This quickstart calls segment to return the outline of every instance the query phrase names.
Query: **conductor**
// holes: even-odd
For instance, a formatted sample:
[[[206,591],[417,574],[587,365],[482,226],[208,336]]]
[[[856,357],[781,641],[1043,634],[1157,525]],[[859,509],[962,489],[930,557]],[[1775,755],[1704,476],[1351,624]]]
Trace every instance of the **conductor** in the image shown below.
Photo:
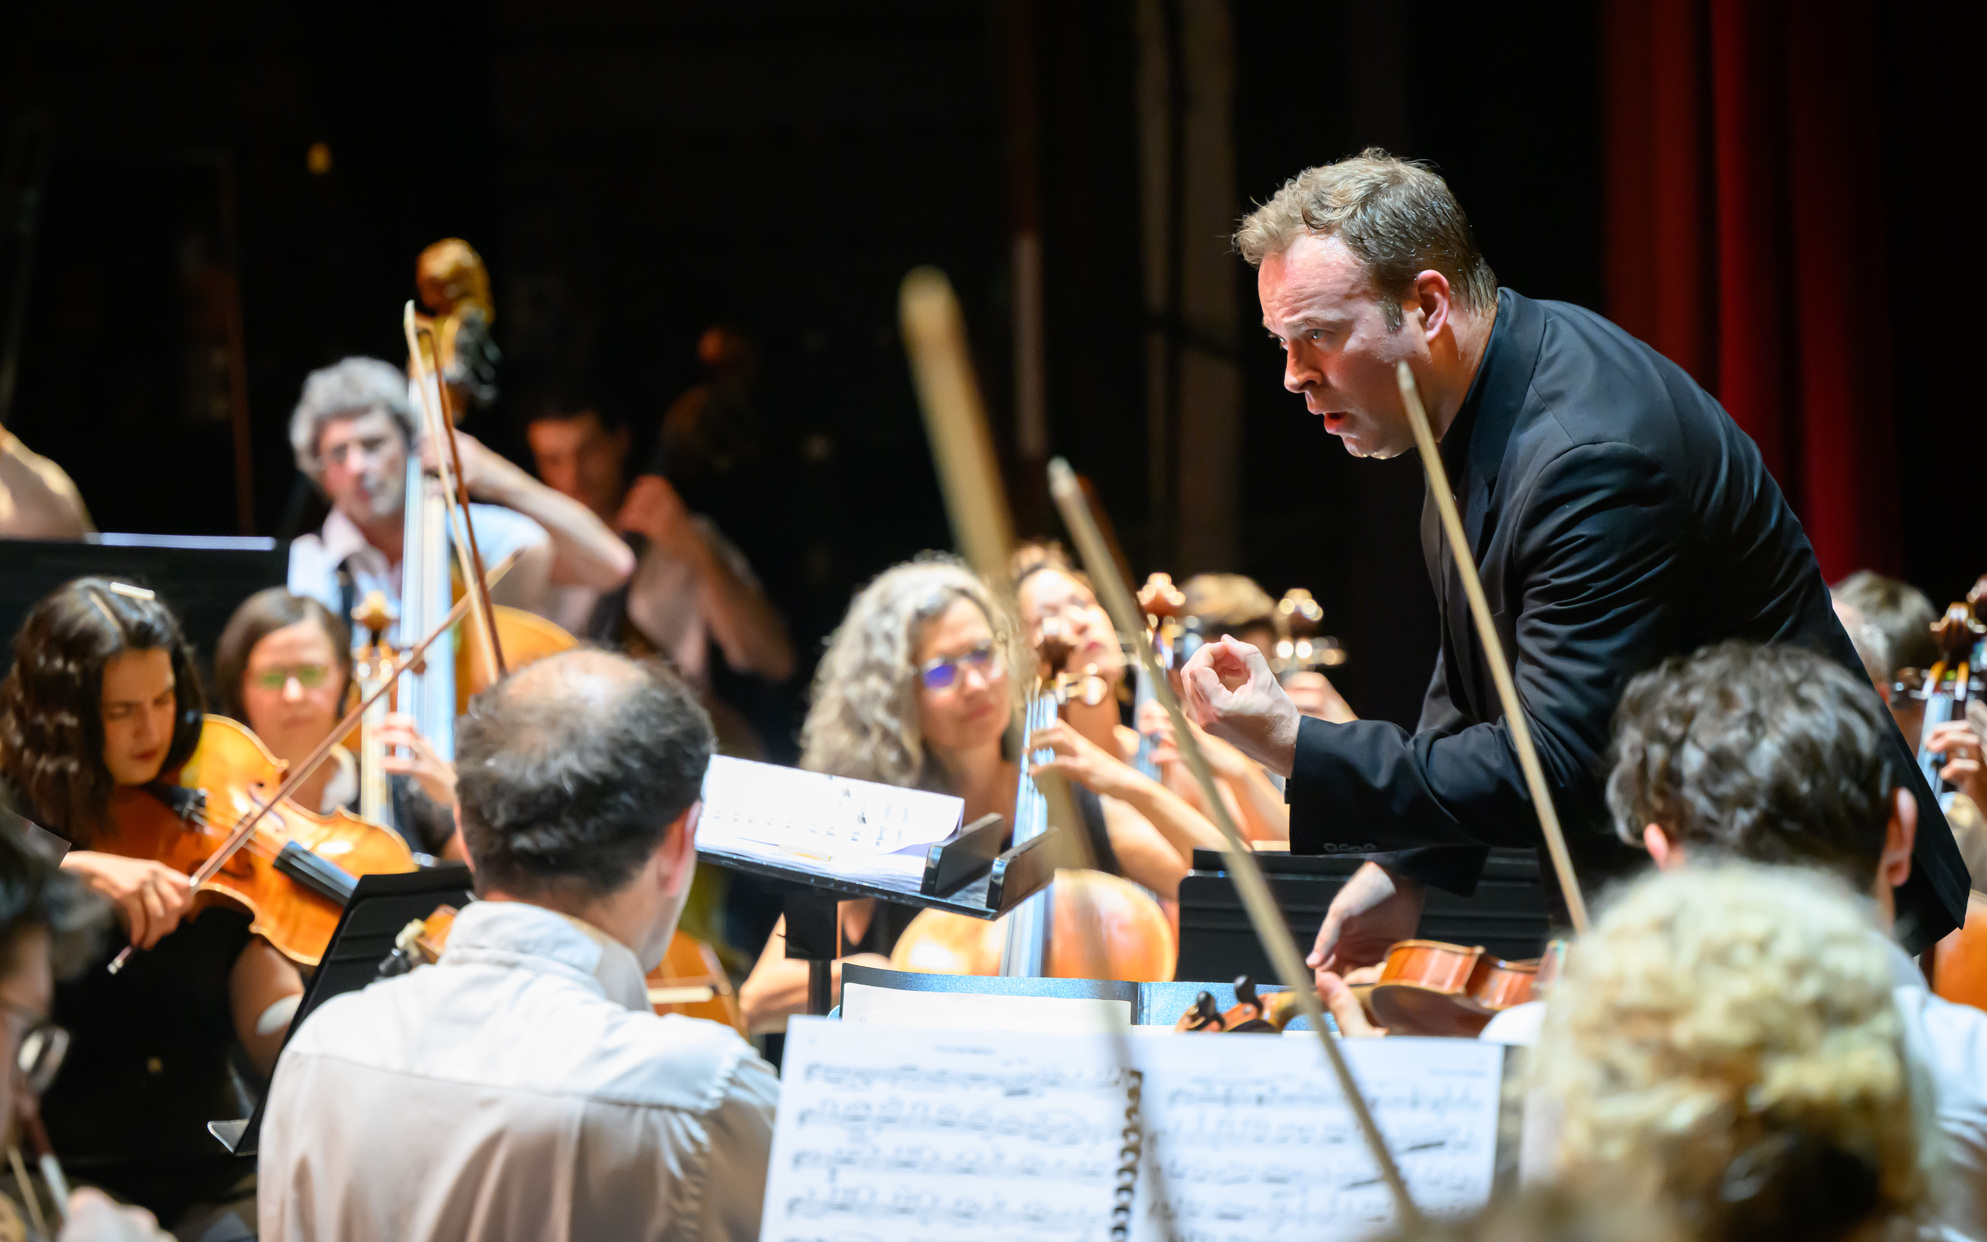
[[[1300,173],[1241,223],[1234,242],[1256,271],[1264,325],[1285,351],[1285,384],[1354,456],[1390,458],[1414,447],[1395,377],[1400,360],[1414,371],[1534,738],[1583,886],[1629,870],[1638,857],[1615,838],[1605,812],[1601,775],[1613,712],[1626,681],[1664,658],[1726,639],[1804,645],[1860,675],[1862,665],[1835,615],[1810,544],[1750,439],[1680,367],[1593,312],[1499,288],[1447,183],[1425,167],[1374,150]],[[1441,612],[1441,645],[1415,733],[1378,720],[1335,723],[1300,716],[1257,649],[1228,637],[1203,647],[1184,668],[1188,707],[1203,726],[1287,777],[1292,851],[1371,855],[1332,903],[1309,964],[1341,971],[1378,961],[1390,943],[1415,935],[1427,883],[1465,894],[1472,892],[1488,846],[1540,845],[1536,818],[1432,496],[1421,520],[1422,551]],[[1900,938],[1915,953],[1957,925],[1965,910],[1968,876],[1942,814],[1893,728],[1897,778],[1917,797],[1921,826],[1909,879],[1896,893]]]

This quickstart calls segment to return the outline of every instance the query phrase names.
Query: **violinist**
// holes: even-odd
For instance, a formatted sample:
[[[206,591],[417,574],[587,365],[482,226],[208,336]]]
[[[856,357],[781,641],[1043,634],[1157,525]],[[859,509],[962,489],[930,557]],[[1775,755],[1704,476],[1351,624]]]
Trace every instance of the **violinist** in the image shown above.
[[[53,1016],[73,1034],[67,1071],[45,1096],[49,1134],[73,1175],[147,1208],[174,1229],[224,1217],[252,1218],[252,1175],[213,1141],[207,1122],[248,1115],[229,1062],[236,1047],[255,1075],[269,1074],[303,989],[290,961],[249,930],[249,917],[229,907],[193,910],[186,876],[154,861],[99,851],[92,844],[117,832],[109,813],[117,790],[150,786],[192,756],[201,732],[202,696],[178,621],[152,593],[104,578],[74,580],[34,606],[15,641],[13,667],[0,688],[0,799],[69,843],[61,867],[115,904],[130,944],[142,948],[116,976],[106,970],[114,943],[72,981],[57,985]]]
[[[1598,773],[1614,709],[1627,678],[1665,658],[1730,638],[1808,645],[1847,670],[1860,665],[1834,613],[1810,543],[1752,443],[1713,398],[1672,362],[1589,310],[1501,290],[1448,186],[1430,169],[1377,150],[1300,173],[1241,223],[1235,244],[1255,270],[1265,327],[1283,353],[1284,383],[1354,456],[1391,457],[1416,450],[1397,375],[1405,364],[1422,397],[1464,524],[1576,869],[1593,884],[1637,864],[1608,829]],[[1231,638],[1204,645],[1184,668],[1186,704],[1202,726],[1285,777],[1294,852],[1351,847],[1375,855],[1338,893],[1313,945],[1313,967],[1365,966],[1417,929],[1428,882],[1469,894],[1492,845],[1541,846],[1539,824],[1465,590],[1429,505],[1422,542],[1441,615],[1441,643],[1415,733],[1378,720],[1337,723],[1301,717],[1260,651]],[[1922,810],[1916,864],[1898,899],[1915,950],[1942,936],[1962,919],[1969,880],[1944,819],[1914,774]],[[1901,763],[1912,757],[1896,734],[1889,739]]]
[[[246,724],[278,758],[294,766],[307,759],[344,714],[352,676],[352,647],[346,626],[317,600],[276,586],[256,593],[238,607],[221,635],[215,655],[214,678],[221,713]],[[454,857],[454,769],[420,733],[411,716],[391,712],[380,729],[392,798],[393,827],[414,850],[436,857]],[[340,745],[325,764],[291,796],[301,805],[327,813],[338,808],[355,809],[359,798],[358,762]]]
[[[1020,674],[1032,664],[1011,615],[973,572],[950,557],[933,557],[895,566],[859,592],[821,661],[803,734],[801,767],[835,775],[951,794],[963,798],[965,823],[992,812],[1012,823],[1019,784],[1019,765],[1003,744],[1021,699]],[[1179,855],[1150,825],[1131,817],[1109,818],[1096,792],[1078,787],[1074,801],[1099,869],[1117,873],[1170,896],[1184,871]],[[783,919],[740,990],[740,1004],[753,1033],[779,1031],[806,1004],[807,964],[786,958]],[[838,996],[841,962],[881,966],[916,911],[864,899],[840,903],[841,935],[847,953],[834,969]],[[1120,760],[1107,756],[1086,766],[1107,776]],[[1093,773],[1071,772],[1078,781]]]
[[[1086,578],[1070,566],[1059,546],[1032,543],[1019,548],[1012,559],[1015,596],[1023,630],[1031,649],[1040,650],[1047,628],[1056,627],[1071,650],[1063,671],[1070,676],[1071,693],[1060,720],[1031,737],[1030,748],[1051,750],[1055,756],[1039,769],[1059,772],[1095,794],[1127,873],[1163,898],[1172,899],[1190,867],[1194,848],[1220,848],[1219,833],[1205,815],[1172,789],[1140,773],[1130,762],[1138,751],[1139,733],[1121,723],[1120,700],[1126,669],[1123,649],[1111,622]]]
[[[50,1021],[56,978],[72,975],[89,964],[103,909],[74,877],[65,874],[12,830],[0,829],[0,1027],[4,1025],[8,1072],[0,1073],[0,1139],[29,1151],[28,1136],[39,1113],[39,1095],[60,1072],[67,1056],[67,1033]],[[76,1189],[60,1207],[66,1220],[56,1242],[171,1242],[149,1211],[117,1205],[98,1189]],[[27,1223],[32,1216],[10,1198],[0,1201],[0,1238],[38,1238]],[[41,1195],[32,1184],[18,1193]]]
[[[382,360],[353,357],[309,374],[289,426],[296,464],[330,501],[331,511],[319,532],[298,537],[291,545],[288,583],[292,591],[315,598],[343,618],[374,589],[396,604],[400,600],[409,456],[417,447],[425,457],[433,452],[419,430],[404,373]],[[552,609],[552,587],[571,583],[609,591],[626,580],[634,565],[633,553],[584,506],[548,488],[471,437],[459,434],[463,480],[472,495],[490,502],[470,505],[478,547],[487,565],[522,549],[519,564],[493,592],[496,600],[547,616]]]

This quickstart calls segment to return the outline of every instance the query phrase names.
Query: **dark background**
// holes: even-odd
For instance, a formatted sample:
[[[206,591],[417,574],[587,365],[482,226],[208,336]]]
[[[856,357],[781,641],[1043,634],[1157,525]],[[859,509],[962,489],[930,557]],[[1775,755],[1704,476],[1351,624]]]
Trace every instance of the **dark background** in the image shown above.
[[[492,270],[507,399],[469,429],[522,457],[517,402],[536,383],[585,382],[650,430],[672,398],[701,378],[693,343],[707,324],[733,322],[757,338],[765,360],[759,405],[802,455],[797,484],[762,498],[772,524],[791,532],[768,582],[811,653],[862,581],[898,559],[950,542],[895,327],[896,284],[918,262],[943,266],[964,300],[999,438],[1011,439],[1009,234],[1015,83],[1032,92],[1046,291],[1050,444],[1095,480],[1138,572],[1174,567],[1154,540],[1147,484],[1133,5],[1117,0],[1072,5],[511,2],[447,6],[249,4],[40,6],[13,16],[0,56],[0,124],[45,126],[53,152],[35,257],[14,428],[72,472],[103,529],[232,533],[239,530],[229,428],[229,332],[238,330],[252,436],[255,530],[286,535],[314,516],[292,468],[285,423],[305,372],[354,352],[401,358],[399,317],[418,250],[444,235],[469,238]],[[1341,13],[1233,4],[1236,202],[1265,198],[1289,174],[1374,143],[1433,161],[1450,180],[1501,280],[1527,294],[1605,307],[1599,6],[1568,2],[1503,7],[1445,1],[1403,12]],[[1411,722],[1434,650],[1436,621],[1415,531],[1422,487],[1416,461],[1352,462],[1281,387],[1279,354],[1250,329],[1238,357],[1245,380],[1241,569],[1271,590],[1310,586],[1353,656],[1339,681],[1361,712]],[[1971,580],[1978,540],[1968,530],[1905,569]],[[1907,83],[1926,38],[1903,25],[1885,35],[1887,79]],[[1233,261],[1245,323],[1256,319],[1252,272]],[[1941,517],[1905,485],[1907,527]],[[306,168],[311,143],[329,147],[329,172]],[[1896,219],[1886,244],[1903,253],[1915,239]]]

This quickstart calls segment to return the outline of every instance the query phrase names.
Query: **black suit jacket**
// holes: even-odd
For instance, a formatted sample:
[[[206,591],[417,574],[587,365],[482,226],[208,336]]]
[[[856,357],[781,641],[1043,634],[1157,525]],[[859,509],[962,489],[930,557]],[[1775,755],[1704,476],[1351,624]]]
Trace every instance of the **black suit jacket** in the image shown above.
[[[1647,863],[1614,835],[1603,799],[1612,714],[1627,680],[1667,657],[1730,638],[1804,644],[1864,678],[1861,664],[1837,619],[1809,542],[1750,439],[1682,369],[1600,316],[1569,304],[1528,299],[1506,288],[1483,363],[1441,449],[1483,584],[1584,889]],[[1418,850],[1395,861],[1445,889],[1470,892],[1488,845],[1540,845],[1539,828],[1432,495],[1424,504],[1421,541],[1443,620],[1441,649],[1415,734],[1383,722],[1302,721],[1288,797],[1294,852],[1370,852],[1465,844],[1472,849]],[[1950,830],[1895,729],[1901,771],[1918,797],[1920,815],[1913,875],[1898,892],[1899,933],[1910,948],[1921,948],[1962,920],[1969,882]]]

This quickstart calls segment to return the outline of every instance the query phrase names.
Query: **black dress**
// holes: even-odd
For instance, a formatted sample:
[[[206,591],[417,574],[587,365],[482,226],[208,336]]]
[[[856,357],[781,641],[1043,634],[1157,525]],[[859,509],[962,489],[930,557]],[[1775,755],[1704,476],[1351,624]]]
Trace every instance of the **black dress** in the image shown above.
[[[87,969],[56,985],[52,1019],[71,1033],[71,1044],[56,1082],[42,1096],[41,1111],[52,1145],[73,1181],[99,1187],[148,1209],[169,1226],[196,1203],[221,1199],[255,1167],[253,1158],[231,1156],[207,1130],[208,1121],[243,1118],[250,1110],[229,1064],[236,1039],[229,989],[230,972],[251,939],[249,916],[231,908],[209,908],[186,921],[149,951],[135,952],[117,976],[106,967],[125,942],[114,926]],[[0,805],[21,806],[15,791],[0,780]]]

